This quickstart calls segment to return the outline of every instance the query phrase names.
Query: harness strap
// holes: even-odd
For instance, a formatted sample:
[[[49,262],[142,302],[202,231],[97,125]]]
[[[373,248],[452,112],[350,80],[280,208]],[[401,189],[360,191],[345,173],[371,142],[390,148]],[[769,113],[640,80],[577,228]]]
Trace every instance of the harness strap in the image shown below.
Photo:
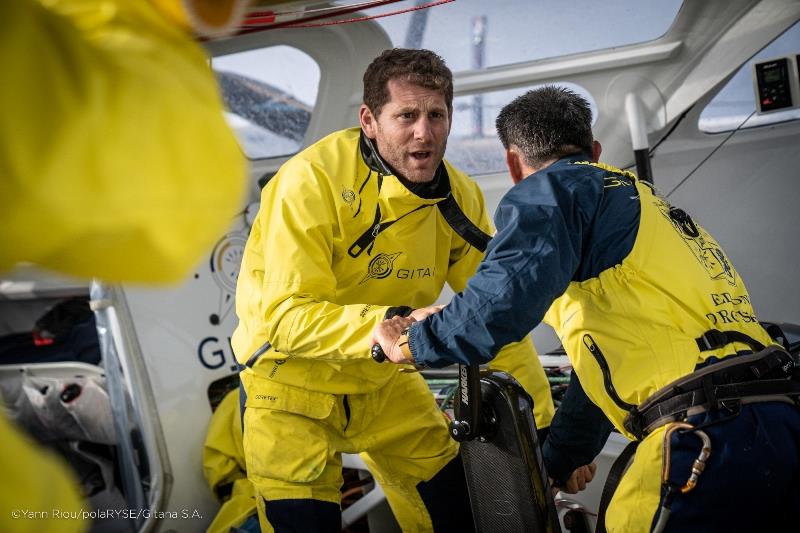
[[[771,338],[781,344],[787,352],[792,353],[794,352],[792,344],[787,335],[783,330],[780,324],[762,321],[760,324],[767,332]]]
[[[612,381],[610,368],[604,355],[590,334],[584,334],[583,338],[583,342],[600,367],[603,375],[604,388],[609,396],[619,408],[629,412],[629,416],[637,412],[637,406],[624,401],[617,392]]]
[[[484,253],[491,238],[467,217],[451,193],[449,176],[445,166],[442,161],[436,171],[437,180],[443,180],[447,193],[444,199],[435,204],[445,220],[452,229],[469,244]],[[399,220],[429,205],[420,206],[392,221],[381,222],[380,204],[377,204],[373,223],[351,246],[348,250],[349,256],[356,258],[366,249],[369,254],[378,235]],[[378,193],[380,193],[383,177],[393,173],[380,156],[377,150],[369,138],[362,131],[359,146],[363,161],[371,171],[376,171],[378,176]]]
[[[735,342],[747,344],[752,350],[757,352],[765,349],[764,345],[751,337],[741,332],[735,331],[722,331],[713,329],[706,332],[695,340],[700,351],[708,351],[718,349]]]
[[[482,252],[486,250],[491,237],[474,224],[465,214],[450,192],[446,198],[436,204],[443,217],[455,232],[465,240],[470,245]]]
[[[240,421],[242,430],[242,434],[244,434],[245,427],[244,422],[244,416],[246,408],[247,394],[246,390],[240,378],[239,387],[239,410]],[[240,367],[241,370],[241,364]]]
[[[373,223],[351,246],[348,250],[348,254],[354,258],[358,257],[365,250],[371,250],[373,244],[378,235],[403,218],[428,206],[429,205],[422,205],[404,214],[398,218],[390,221],[380,222],[381,217],[380,206],[377,204],[376,209],[375,219]]]
[[[606,513],[611,500],[627,468],[631,461],[640,441],[631,441],[623,450],[614,462],[608,473],[599,504],[595,533],[606,533],[605,522]]]
[[[763,401],[770,401],[780,397],[800,397],[800,383],[788,380],[759,380],[743,383],[714,386],[713,398],[709,398],[705,390],[701,389],[678,395],[652,407],[645,412],[640,413],[642,437],[646,435],[661,425],[684,418],[689,409],[700,406],[717,408],[729,402],[740,400],[751,404],[759,399]]]
[[[773,401],[779,397],[800,398],[800,380],[794,378],[794,362],[792,356],[777,346],[772,347],[755,354],[731,357],[721,362],[703,368],[679,379],[656,392],[638,407],[637,412],[629,413],[624,422],[624,427],[639,439],[645,436],[661,425],[685,418],[689,409],[697,407],[708,409],[718,409],[727,402],[740,402]]]

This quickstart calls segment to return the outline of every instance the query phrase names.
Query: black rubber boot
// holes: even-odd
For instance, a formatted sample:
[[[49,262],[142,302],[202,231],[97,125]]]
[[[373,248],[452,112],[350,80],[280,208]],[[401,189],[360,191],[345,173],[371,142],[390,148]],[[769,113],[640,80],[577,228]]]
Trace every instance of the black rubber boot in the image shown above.
[[[463,465],[460,455],[458,455],[446,465],[429,481],[418,483],[417,489],[429,513],[436,533],[470,533],[474,531],[474,526],[470,502]]]
[[[329,502],[310,499],[286,499],[265,501],[267,518],[276,533],[341,533],[341,511],[339,505]]]

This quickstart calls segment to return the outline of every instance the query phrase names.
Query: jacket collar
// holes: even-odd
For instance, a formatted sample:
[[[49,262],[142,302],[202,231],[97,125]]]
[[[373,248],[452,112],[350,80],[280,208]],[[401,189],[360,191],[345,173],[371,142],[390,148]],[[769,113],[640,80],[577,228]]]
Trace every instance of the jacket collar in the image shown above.
[[[378,152],[373,142],[366,136],[362,129],[359,139],[359,147],[362,159],[369,169],[385,176],[390,175],[394,176],[409,190],[418,196],[426,199],[443,198],[447,196],[450,191],[450,185],[449,176],[443,161],[438,165],[432,181],[425,183],[417,183],[411,182],[395,173],[381,157]]]

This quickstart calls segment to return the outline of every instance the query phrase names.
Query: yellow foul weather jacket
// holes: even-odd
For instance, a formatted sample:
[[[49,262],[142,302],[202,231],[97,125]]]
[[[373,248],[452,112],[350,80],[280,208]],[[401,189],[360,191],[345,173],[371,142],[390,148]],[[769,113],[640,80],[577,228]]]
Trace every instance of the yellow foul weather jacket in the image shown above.
[[[662,493],[662,468],[670,462],[663,454],[666,426],[659,426],[645,436],[624,420],[655,392],[688,375],[711,358],[720,359],[773,342],[756,318],[746,286],[717,241],[685,211],[673,206],[629,172],[584,160],[584,153],[564,157],[527,177],[510,190],[498,206],[496,219],[499,230],[489,247],[479,272],[445,310],[410,327],[409,343],[416,361],[436,367],[453,362],[478,362],[488,359],[498,346],[521,335],[543,318],[557,332],[582,387],[561,405],[542,453],[551,474],[560,469],[563,476],[574,470],[572,455],[599,453],[597,430],[587,423],[565,426],[564,415],[590,415],[596,422],[602,414],[626,437],[643,438],[609,505],[606,525],[609,532],[651,531]],[[701,341],[709,330],[737,333],[734,339],[750,338],[756,343],[731,341],[715,347]],[[724,454],[741,455],[729,438],[714,444],[713,461]],[[683,459],[698,457],[692,448],[673,447],[672,462],[683,453]],[[769,442],[773,428],[762,425],[757,432]],[[705,471],[705,479],[720,474],[720,467]],[[708,505],[700,505],[700,514],[709,513]],[[742,413],[740,420],[759,421]],[[578,398],[584,390],[587,401]]]
[[[440,168],[440,182],[430,198],[419,197],[393,175],[382,176],[364,160],[365,147],[358,127],[333,133],[289,160],[264,188],[261,199],[262,208],[256,218],[245,251],[238,282],[236,304],[240,322],[231,341],[238,360],[277,387],[287,385],[294,388],[332,394],[367,393],[378,389],[398,370],[394,365],[374,363],[369,354],[372,329],[381,322],[390,306],[424,307],[434,303],[446,281],[456,292],[463,288],[484,255],[456,233],[434,205],[450,192],[468,219],[489,234],[491,227],[482,194],[475,183],[445,161]],[[530,339],[506,347],[492,366],[512,373],[534,397],[537,426],[546,428],[554,411],[548,385]],[[376,212],[380,222],[376,238],[364,238],[376,222]],[[267,393],[262,405],[270,406]]]
[[[738,351],[751,349],[748,345],[735,343],[721,348],[701,352],[695,339],[711,328],[739,331],[767,346],[773,342],[757,320],[743,281],[718,243],[703,227],[684,217],[646,184],[616,168],[594,163],[595,168],[622,175],[619,186],[634,190],[640,199],[641,218],[634,246],[621,263],[588,280],[570,283],[564,294],[553,302],[544,320],[557,331],[588,397],[601,409],[618,430],[630,438],[635,438],[622,424],[627,412],[623,405],[638,405],[659,389],[692,371],[710,357],[722,358]]]
[[[245,179],[245,159],[224,119],[221,99],[205,53],[190,35],[146,1],[54,0],[44,5],[33,1],[11,0],[0,2],[0,62],[3,66],[4,82],[0,84],[0,102],[3,107],[0,137],[0,272],[23,260],[69,274],[113,281],[174,281],[181,279],[226,228],[240,205]]]
[[[245,160],[223,118],[221,100],[205,54],[189,33],[145,1],[105,0],[5,0],[0,3],[0,64],[4,70],[0,93],[0,273],[24,261],[85,278],[155,282],[174,281],[183,277],[228,225],[240,202],[245,176]],[[0,414],[0,442],[4,443],[0,466],[0,531],[84,531],[90,526],[88,505],[81,501],[78,484],[64,464],[37,447]],[[230,27],[234,19],[218,15],[203,26]],[[183,10],[175,0],[163,0],[175,15]],[[218,2],[219,14],[233,2]]]

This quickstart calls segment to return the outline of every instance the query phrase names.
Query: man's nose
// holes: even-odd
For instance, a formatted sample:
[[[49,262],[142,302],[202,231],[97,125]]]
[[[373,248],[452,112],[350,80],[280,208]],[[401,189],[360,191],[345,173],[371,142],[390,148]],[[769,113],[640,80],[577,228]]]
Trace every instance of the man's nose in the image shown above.
[[[428,117],[423,116],[418,119],[415,124],[414,131],[414,137],[416,141],[422,141],[426,142],[432,138],[432,123]]]

